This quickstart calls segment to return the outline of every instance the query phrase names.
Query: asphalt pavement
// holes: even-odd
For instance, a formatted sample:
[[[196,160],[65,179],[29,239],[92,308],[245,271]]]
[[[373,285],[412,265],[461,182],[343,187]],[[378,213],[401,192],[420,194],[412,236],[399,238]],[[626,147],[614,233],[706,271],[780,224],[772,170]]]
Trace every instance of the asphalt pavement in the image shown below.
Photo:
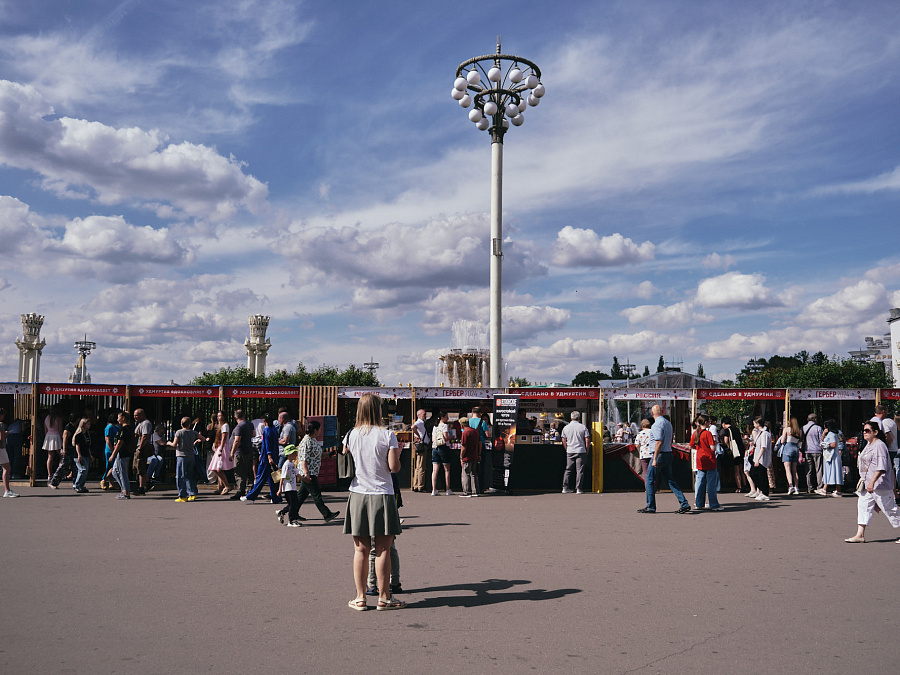
[[[398,673],[452,672],[753,673],[889,672],[896,668],[899,534],[877,513],[864,546],[842,542],[855,532],[856,498],[776,497],[765,505],[734,494],[721,495],[726,511],[676,514],[677,502],[670,493],[659,495],[659,513],[638,515],[642,494],[534,494],[466,499],[405,492],[404,532],[398,539],[406,610],[352,612],[351,537],[341,534],[342,519],[326,525],[310,502],[300,512],[309,519],[300,529],[279,526],[272,504],[245,504],[205,494],[193,503],[175,503],[173,490],[121,502],[92,484],[90,494],[78,495],[69,489],[15,487],[21,498],[0,500],[0,670],[4,673],[228,673],[384,671]],[[329,506],[345,512],[346,493],[329,493]]]

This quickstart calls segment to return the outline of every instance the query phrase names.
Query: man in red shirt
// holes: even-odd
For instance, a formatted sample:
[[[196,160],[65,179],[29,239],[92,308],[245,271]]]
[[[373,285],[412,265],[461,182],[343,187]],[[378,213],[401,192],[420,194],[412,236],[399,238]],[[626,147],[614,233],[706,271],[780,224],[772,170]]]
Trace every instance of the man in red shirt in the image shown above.
[[[462,426],[460,456],[462,471],[462,479],[463,493],[460,497],[478,497],[477,480],[477,468],[480,457],[480,434],[476,428],[481,422],[480,418],[474,417]]]

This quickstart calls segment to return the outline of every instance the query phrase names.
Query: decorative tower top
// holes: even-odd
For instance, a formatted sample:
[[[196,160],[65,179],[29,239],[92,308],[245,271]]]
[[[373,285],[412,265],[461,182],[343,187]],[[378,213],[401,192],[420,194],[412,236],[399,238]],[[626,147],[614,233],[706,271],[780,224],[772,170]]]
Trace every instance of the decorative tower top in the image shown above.
[[[33,313],[22,314],[21,319],[23,331],[23,338],[27,341],[32,341],[36,342],[38,340],[45,316]]]
[[[250,338],[251,342],[263,342],[265,337],[270,318],[269,316],[265,316],[257,313],[256,315],[248,317],[248,322],[250,330]]]

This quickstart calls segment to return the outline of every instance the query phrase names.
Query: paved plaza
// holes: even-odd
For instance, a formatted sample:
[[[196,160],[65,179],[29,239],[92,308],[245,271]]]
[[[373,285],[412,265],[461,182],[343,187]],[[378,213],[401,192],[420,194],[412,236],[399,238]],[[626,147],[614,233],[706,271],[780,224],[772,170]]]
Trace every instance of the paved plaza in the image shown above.
[[[404,533],[398,539],[407,610],[352,612],[351,539],[341,533],[341,520],[327,526],[310,503],[300,513],[311,519],[299,530],[278,526],[272,505],[243,504],[208,495],[193,503],[175,503],[172,490],[125,502],[96,490],[79,496],[66,489],[16,488],[22,498],[0,501],[2,624],[0,671],[7,673],[137,673],[398,672],[791,673],[890,672],[897,664],[896,610],[900,547],[886,519],[879,514],[867,533],[872,543],[848,546],[842,540],[855,532],[856,498],[777,498],[765,505],[738,495],[723,495],[724,513],[699,512],[677,516],[674,496],[662,493],[657,515],[638,515],[642,494],[489,496],[473,499],[404,493]],[[331,493],[330,507],[344,509],[345,494]]]

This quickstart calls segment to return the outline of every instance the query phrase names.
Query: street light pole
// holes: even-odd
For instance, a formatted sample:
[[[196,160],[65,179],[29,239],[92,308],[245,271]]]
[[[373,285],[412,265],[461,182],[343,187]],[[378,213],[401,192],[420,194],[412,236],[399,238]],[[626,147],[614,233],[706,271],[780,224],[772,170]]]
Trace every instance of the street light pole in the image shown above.
[[[523,114],[528,106],[537,106],[545,92],[539,67],[527,59],[502,53],[500,39],[498,35],[496,54],[473,57],[458,66],[452,96],[464,108],[472,107],[468,115],[479,130],[490,131],[492,146],[491,194],[490,335],[490,388],[503,387],[502,375],[502,209],[503,138],[510,125],[519,126],[524,122]]]

